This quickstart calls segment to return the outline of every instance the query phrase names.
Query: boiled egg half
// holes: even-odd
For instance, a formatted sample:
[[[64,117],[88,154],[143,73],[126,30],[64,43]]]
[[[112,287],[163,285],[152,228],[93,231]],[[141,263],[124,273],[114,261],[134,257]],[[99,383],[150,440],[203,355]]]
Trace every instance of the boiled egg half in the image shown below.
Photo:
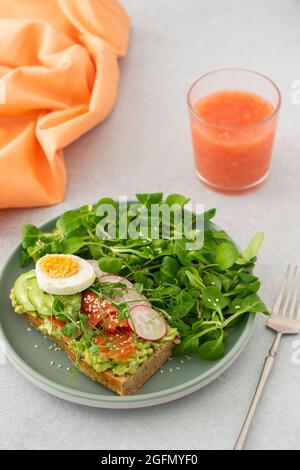
[[[70,295],[78,293],[90,287],[96,279],[96,275],[92,266],[85,260],[75,255],[52,254],[50,255],[46,255],[38,260],[36,264],[36,272],[37,282],[40,289],[47,293],[57,295]]]

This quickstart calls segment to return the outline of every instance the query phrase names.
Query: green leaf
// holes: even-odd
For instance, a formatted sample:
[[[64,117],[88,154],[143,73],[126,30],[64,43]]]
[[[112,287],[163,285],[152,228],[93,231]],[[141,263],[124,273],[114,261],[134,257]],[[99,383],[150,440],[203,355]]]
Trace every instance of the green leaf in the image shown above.
[[[191,287],[200,290],[203,288],[203,284],[200,277],[199,273],[195,274],[194,272],[186,271],[186,275],[190,283]]]
[[[215,287],[221,291],[222,287],[222,282],[218,276],[210,273],[209,273],[205,275],[204,275],[203,279],[205,286],[211,286]]]
[[[77,229],[82,225],[83,215],[76,211],[72,210],[64,213],[58,220],[56,224],[57,228],[66,236],[68,236],[71,232],[76,230]]]
[[[136,194],[136,197],[139,202],[144,205],[148,207],[153,204],[158,204],[162,202],[163,197],[163,193],[139,193],[141,194]]]
[[[133,278],[135,282],[143,285],[145,289],[151,289],[153,286],[153,280],[141,272],[137,271],[138,272],[134,273]]]
[[[175,318],[183,318],[189,314],[195,303],[194,299],[190,293],[186,291],[181,291],[178,296],[177,296],[175,305],[172,309],[172,316]]]
[[[211,219],[215,217],[216,213],[216,209],[214,208],[213,208],[205,212],[204,213],[204,219],[206,222],[211,220]]]
[[[215,361],[220,359],[224,356],[225,352],[223,341],[223,337],[222,334],[221,334],[219,339],[207,341],[199,346],[198,350],[198,354],[202,359],[210,361]]]
[[[82,213],[86,214],[91,213],[92,213],[94,209],[92,204],[86,204],[88,205],[84,205],[80,207],[79,212]]]
[[[234,317],[229,317],[230,321],[230,323],[225,325],[228,329],[234,328],[238,325],[243,321],[243,315],[242,313]],[[254,315],[254,313],[251,314]],[[224,323],[223,326],[224,328]],[[226,329],[224,332],[225,333]]]
[[[47,253],[50,252],[55,254],[58,253],[62,253],[63,244],[61,240],[56,240],[55,238],[47,247]],[[49,248],[50,245],[50,250]]]
[[[184,240],[182,239],[176,239],[174,243],[174,248],[173,246],[174,253],[177,257],[183,266],[184,265],[189,263],[188,259],[187,261],[186,250],[186,245]]]
[[[166,199],[166,204],[169,206],[175,205],[176,204],[182,207],[190,201],[190,199],[182,195],[174,193],[174,194],[169,195]]]
[[[54,300],[52,306],[52,311],[53,315],[60,315],[64,313],[64,311],[65,307],[63,302],[57,297],[54,297]]]
[[[102,255],[103,257],[103,250],[101,246],[97,245],[91,245],[89,246],[90,258],[93,259],[98,260]]]
[[[215,287],[207,287],[202,290],[202,298],[204,306],[212,310],[218,310],[218,309],[222,310],[228,303],[228,302],[219,289]]]
[[[212,235],[214,239],[225,240],[229,241],[229,236],[227,234],[224,230],[218,230],[213,232],[212,231]]]
[[[107,197],[101,199],[95,204],[96,210],[99,206],[104,205],[112,205],[114,207],[118,206],[117,205],[116,201],[114,199]]]
[[[192,250],[187,253],[187,257],[189,261],[198,261],[204,265],[208,264],[208,260],[206,258],[203,254],[203,250]]]
[[[227,275],[219,273],[218,276],[222,283],[223,290],[224,292],[228,292],[230,289],[231,284],[231,280]]]
[[[135,283],[134,288],[134,290],[140,293],[142,293],[144,288],[143,284],[141,283]]]
[[[234,288],[234,289],[226,293],[226,296],[239,295],[239,297],[244,297],[252,293],[256,293],[259,290],[260,286],[260,282],[261,281],[257,280],[256,281],[249,283],[238,283]]]
[[[245,283],[251,283],[257,281],[258,279],[257,277],[251,274],[242,272],[242,273],[239,274],[240,279]]]
[[[205,222],[209,222],[211,219],[215,217],[216,213],[216,209],[214,208],[211,209],[201,214],[196,216],[195,219],[200,220],[204,220]]]
[[[99,266],[102,271],[105,272],[113,274],[118,274],[122,268],[123,262],[123,260],[119,258],[107,257],[101,257],[99,261]]]
[[[22,231],[22,245],[24,249],[34,246],[38,238],[39,234],[39,229],[33,225],[27,224],[23,226]]]
[[[67,337],[73,337],[77,335],[79,330],[77,325],[73,323],[72,323],[65,325],[61,330],[62,334]]]
[[[199,270],[193,266],[185,266],[181,268],[180,269],[177,274],[177,277],[180,283],[183,284],[190,289],[192,287],[201,290],[204,286],[201,279],[199,272]]]
[[[165,256],[162,260],[161,266],[160,269],[160,276],[162,281],[165,282],[173,283],[180,266],[179,265],[177,261],[173,258],[169,256]]]
[[[252,260],[256,256],[259,251],[264,239],[264,233],[262,232],[258,232],[251,240],[249,244],[245,250],[241,253],[241,257],[237,260],[237,264],[243,264],[247,263]]]
[[[88,315],[84,314],[81,314],[80,312],[79,316],[80,322],[81,320],[82,325],[84,328],[87,327],[89,319]]]
[[[91,345],[93,344],[94,332],[91,328],[91,330],[87,329],[84,332],[84,338],[87,345]]]
[[[238,251],[234,245],[230,243],[223,243],[219,245],[218,245],[216,249],[216,255],[215,260],[218,265],[219,265],[220,269],[225,270],[229,268],[234,265],[237,259],[239,254]]]
[[[182,348],[181,348],[184,353],[187,354],[193,355],[198,353],[199,343],[199,338],[197,337],[192,336],[182,342]]]
[[[20,266],[21,268],[25,268],[29,263],[30,261],[30,257],[27,251],[23,249],[21,249],[20,252],[20,256],[19,260]]]
[[[177,328],[178,332],[183,336],[187,336],[191,334],[191,329],[189,325],[187,323],[180,319],[172,319],[174,318],[170,319],[169,318],[168,322],[171,327]]]
[[[237,298],[231,303],[230,308],[230,312],[234,313],[255,312],[253,313],[258,312],[267,313],[268,309],[267,308],[263,302],[257,294],[252,294],[244,298]]]
[[[128,311],[128,306],[126,305],[120,310],[119,311],[118,316],[120,320],[125,320],[129,318]]]
[[[86,242],[79,237],[72,237],[64,240],[62,249],[63,253],[68,254],[73,254],[77,252],[83,248],[86,244]]]

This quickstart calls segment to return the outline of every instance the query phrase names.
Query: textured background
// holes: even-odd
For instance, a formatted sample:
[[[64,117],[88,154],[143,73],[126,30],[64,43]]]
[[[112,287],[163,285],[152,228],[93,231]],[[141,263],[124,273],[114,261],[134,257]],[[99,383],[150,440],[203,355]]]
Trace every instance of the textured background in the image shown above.
[[[300,143],[300,106],[291,103],[292,81],[299,79],[300,17],[300,3],[295,0],[153,0],[122,0],[133,19],[132,43],[128,57],[121,64],[122,73],[119,99],[114,112],[106,122],[67,149],[66,155],[69,177],[67,197],[64,203],[57,207],[29,210],[0,210],[0,266],[12,247],[20,239],[20,230],[23,223],[39,224],[65,210],[107,195],[115,196],[150,191],[178,192],[192,196],[192,201],[219,208],[216,221],[233,235],[239,245],[244,246],[255,231],[265,230],[266,238],[256,271],[262,279],[264,300],[270,308],[287,263],[299,261]],[[244,352],[233,366],[211,385],[179,401],[153,408],[130,411],[115,411],[86,408],[62,401],[43,392],[27,381],[9,364],[0,366],[0,447],[20,449],[76,448],[121,449],[212,449],[232,447],[253,393],[262,363],[274,335],[264,327],[265,319],[258,317],[252,338]],[[242,196],[224,196],[210,191],[199,184],[194,174],[185,99],[188,86],[203,73],[218,68],[234,66],[252,68],[268,75],[276,81],[283,94],[283,103],[271,177],[259,191]],[[300,367],[291,362],[293,337],[283,341],[279,357],[256,417],[248,443],[248,449],[294,449],[300,447],[300,407],[299,403]]]

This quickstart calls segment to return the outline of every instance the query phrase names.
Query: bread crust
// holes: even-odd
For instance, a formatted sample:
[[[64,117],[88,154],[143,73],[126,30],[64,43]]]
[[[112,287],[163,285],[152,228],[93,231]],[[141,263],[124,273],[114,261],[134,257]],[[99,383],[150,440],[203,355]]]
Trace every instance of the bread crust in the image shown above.
[[[61,347],[67,354],[70,359],[82,373],[91,379],[110,389],[121,396],[127,396],[133,394],[141,388],[146,382],[168,359],[171,355],[173,347],[180,342],[179,337],[165,343],[159,348],[138,368],[137,372],[133,375],[117,376],[110,371],[98,372],[90,365],[88,364],[82,359],[76,365],[76,355],[68,346],[68,344],[63,341],[58,341],[56,338],[49,335],[48,337]],[[39,318],[26,313],[25,316],[30,324],[37,330],[44,322]]]

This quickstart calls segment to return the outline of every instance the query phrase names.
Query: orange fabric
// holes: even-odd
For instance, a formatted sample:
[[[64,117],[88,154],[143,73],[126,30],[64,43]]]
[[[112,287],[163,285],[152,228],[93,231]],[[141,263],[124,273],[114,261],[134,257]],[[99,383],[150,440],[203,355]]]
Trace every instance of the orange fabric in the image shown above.
[[[15,207],[29,207],[54,204],[62,201],[65,192],[66,174],[62,149],[106,118],[112,109],[116,98],[119,75],[118,58],[126,54],[130,30],[130,19],[117,0],[0,0],[0,112],[0,208]]]

